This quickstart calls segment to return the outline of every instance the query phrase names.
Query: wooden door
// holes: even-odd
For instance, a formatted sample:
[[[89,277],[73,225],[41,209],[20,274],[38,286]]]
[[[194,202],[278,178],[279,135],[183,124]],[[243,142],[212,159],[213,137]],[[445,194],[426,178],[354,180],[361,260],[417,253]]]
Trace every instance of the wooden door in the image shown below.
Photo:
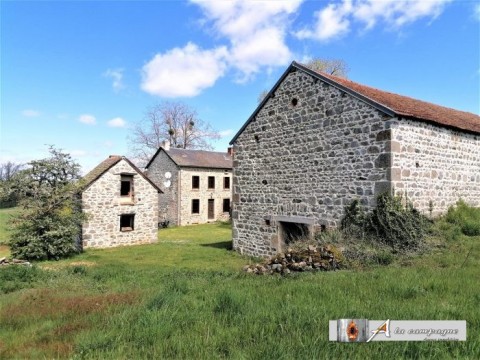
[[[215,218],[215,214],[214,199],[209,199],[208,202],[208,219],[210,220]]]

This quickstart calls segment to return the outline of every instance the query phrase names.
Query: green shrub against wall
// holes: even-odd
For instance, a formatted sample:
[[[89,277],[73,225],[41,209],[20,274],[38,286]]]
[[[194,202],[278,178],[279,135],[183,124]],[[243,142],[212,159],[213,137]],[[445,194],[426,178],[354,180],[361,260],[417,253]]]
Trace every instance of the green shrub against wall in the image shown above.
[[[364,211],[357,200],[355,200],[345,208],[345,215],[341,222],[341,229],[348,234],[356,234],[362,237],[366,236],[389,246],[396,251],[414,250],[419,248],[429,229],[430,223],[426,217],[418,212],[410,203],[406,202],[405,205],[402,196],[393,196],[387,193],[383,193],[377,199],[377,206],[373,211],[369,212]]]
[[[480,208],[477,208],[470,206],[462,200],[459,200],[456,204],[456,206],[450,206],[444,219],[449,223],[459,228],[464,235],[471,236],[480,236]]]

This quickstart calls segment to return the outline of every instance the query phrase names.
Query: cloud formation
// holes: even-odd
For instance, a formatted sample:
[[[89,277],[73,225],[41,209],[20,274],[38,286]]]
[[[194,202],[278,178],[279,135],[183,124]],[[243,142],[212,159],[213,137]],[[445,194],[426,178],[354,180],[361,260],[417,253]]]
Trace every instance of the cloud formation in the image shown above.
[[[196,45],[189,42],[185,47],[172,49],[163,54],[158,54],[142,68],[142,81],[141,88],[148,93],[168,98],[179,97],[190,97],[198,95],[201,91],[213,85],[219,77],[223,76],[226,66],[226,60],[227,52],[225,47],[221,47],[210,50],[202,50]]]
[[[442,13],[445,7],[451,0],[385,0],[381,1],[375,0],[342,0],[341,2],[331,3],[326,7],[314,13],[315,20],[315,24],[293,33],[300,39],[312,39],[322,41],[328,41],[342,36],[348,33],[351,29],[353,23],[360,23],[366,31],[374,28],[378,23],[383,22],[387,28],[397,29],[405,25],[416,21],[422,18],[427,18],[434,19]]]
[[[122,128],[126,126],[126,121],[120,117],[116,117],[108,121],[107,124],[110,127],[118,128]]]
[[[40,116],[40,112],[36,110],[30,109],[26,109],[21,112],[21,114],[25,117],[36,117]]]
[[[79,116],[78,120],[82,123],[89,125],[95,125],[96,123],[96,119],[93,115],[87,114],[83,114]]]
[[[388,28],[396,29],[423,18],[433,19],[440,15],[450,0],[341,0],[328,2],[315,2],[319,8],[313,15],[312,23],[303,28],[294,29],[295,16],[304,0],[272,1],[259,0],[255,1],[235,0],[225,1],[189,0],[201,9],[204,16],[198,23],[212,34],[220,44],[210,49],[203,49],[193,42],[189,42],[183,47],[177,47],[156,55],[143,66],[141,88],[148,93],[168,98],[196,96],[204,90],[214,85],[217,80],[231,70],[235,73],[234,81],[242,83],[250,80],[261,71],[268,71],[274,67],[286,65],[295,57],[287,43],[287,36],[293,36],[299,39],[308,39],[325,42],[344,36],[356,25],[366,30],[372,29],[380,23]]]
[[[107,69],[103,74],[104,77],[107,77],[112,79],[113,81],[112,85],[114,92],[118,92],[126,87],[125,86],[122,81],[123,79],[123,75],[124,69],[120,68],[115,68],[117,69]]]

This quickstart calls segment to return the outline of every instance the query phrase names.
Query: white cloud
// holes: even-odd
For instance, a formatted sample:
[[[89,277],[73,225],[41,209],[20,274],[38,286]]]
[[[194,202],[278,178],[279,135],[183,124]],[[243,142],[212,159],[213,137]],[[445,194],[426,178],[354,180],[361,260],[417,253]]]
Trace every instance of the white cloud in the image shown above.
[[[427,18],[434,19],[441,14],[445,7],[451,0],[368,0],[342,0],[341,3],[331,3],[324,8],[315,13],[315,26],[308,27],[294,33],[300,39],[310,38],[322,41],[327,41],[345,35],[351,30],[351,26],[353,22],[359,22],[368,30],[376,26],[379,22],[383,22],[388,28],[397,29],[405,25],[416,21],[422,18]]]
[[[223,137],[228,137],[232,135],[233,135],[234,131],[233,129],[228,129],[226,130],[220,131],[219,133],[220,137],[225,138]]]
[[[227,52],[225,47],[219,47],[212,50],[203,50],[193,43],[189,42],[185,47],[172,49],[163,54],[158,54],[143,67],[142,72],[142,89],[148,93],[164,97],[190,97],[198,95],[204,89],[212,86],[219,77],[223,76],[226,67],[225,60]]]
[[[96,123],[96,119],[93,115],[87,114],[82,114],[84,115],[80,115],[78,119],[79,121],[85,124],[91,125],[95,125]]]
[[[295,13],[303,0],[281,1],[246,1],[242,0],[224,1],[191,0],[201,7],[205,14],[206,20],[211,22],[218,35],[227,39],[230,44],[228,62],[230,66],[240,71],[240,81],[248,80],[263,67],[282,66],[288,63],[294,57],[285,42],[285,39],[290,22],[289,16]]]
[[[126,121],[123,119],[119,117],[117,117],[108,121],[107,124],[109,127],[113,127],[122,128],[126,126]]]
[[[41,113],[39,111],[31,109],[26,109],[21,112],[21,114],[25,117],[36,117],[40,116]]]
[[[126,87],[125,86],[122,81],[123,79],[123,75],[124,69],[118,68],[116,69],[106,69],[108,70],[103,73],[103,76],[110,78],[113,80],[112,86],[114,91],[118,92]]]

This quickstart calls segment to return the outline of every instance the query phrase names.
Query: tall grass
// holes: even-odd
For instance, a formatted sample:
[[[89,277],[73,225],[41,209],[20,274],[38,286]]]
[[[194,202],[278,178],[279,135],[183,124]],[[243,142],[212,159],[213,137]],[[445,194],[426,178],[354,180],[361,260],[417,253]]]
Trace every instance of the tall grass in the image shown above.
[[[159,230],[159,244],[100,250],[90,250],[72,259],[40,264],[37,276],[26,282],[22,288],[0,296],[0,358],[35,358],[126,359],[131,358],[192,359],[240,358],[244,359],[337,358],[449,358],[478,359],[480,344],[480,321],[478,283],[480,276],[480,237],[467,237],[461,234],[456,242],[450,242],[421,257],[403,258],[387,267],[377,267],[366,270],[292,274],[288,276],[254,276],[241,272],[242,266],[252,260],[229,251],[230,231],[229,226],[214,224]],[[468,324],[468,342],[453,342],[341,344],[328,342],[328,320],[350,318],[409,320],[414,319],[466,319]]]

